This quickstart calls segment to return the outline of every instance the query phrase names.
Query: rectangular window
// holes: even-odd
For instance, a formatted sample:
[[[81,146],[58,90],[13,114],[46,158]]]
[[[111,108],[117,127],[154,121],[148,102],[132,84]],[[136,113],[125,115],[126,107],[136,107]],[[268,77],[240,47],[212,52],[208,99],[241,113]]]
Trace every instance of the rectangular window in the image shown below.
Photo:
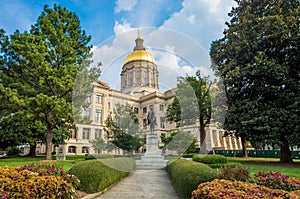
[[[143,128],[146,129],[147,129],[147,119],[143,119]]]
[[[102,138],[102,129],[95,129],[95,139],[100,138]]]
[[[103,95],[96,95],[96,103],[102,103],[103,101]]]
[[[87,101],[87,103],[91,103],[91,96],[88,96]]]
[[[102,110],[96,109],[95,118],[95,122],[98,123],[102,122]]]
[[[147,107],[143,107],[143,113],[147,113]]]
[[[160,117],[160,128],[164,129],[165,127],[165,117]]]
[[[82,135],[82,139],[87,139],[87,141],[90,137],[90,128],[83,128]]]
[[[143,84],[146,85],[148,84],[148,75],[147,71],[144,71],[143,74]]]
[[[76,132],[75,130],[71,130],[70,135],[71,140],[72,139],[76,139],[76,137],[77,139]]]
[[[162,104],[160,104],[160,111],[164,111],[164,105]]]
[[[139,110],[139,108],[135,107],[134,108],[134,113],[137,114],[138,114]]]
[[[84,108],[83,113],[83,117],[90,118],[90,113],[91,109],[89,108]]]

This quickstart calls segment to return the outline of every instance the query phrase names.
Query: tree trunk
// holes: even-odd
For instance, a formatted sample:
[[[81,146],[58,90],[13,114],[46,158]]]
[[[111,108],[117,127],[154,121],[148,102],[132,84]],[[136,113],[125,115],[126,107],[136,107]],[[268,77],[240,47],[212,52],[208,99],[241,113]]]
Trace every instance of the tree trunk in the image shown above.
[[[242,153],[242,157],[247,158],[248,156],[246,145],[246,138],[245,137],[241,137],[242,151],[243,155]]]
[[[51,159],[52,151],[52,136],[53,138],[52,133],[52,128],[50,127],[49,126],[47,130],[46,141],[46,160],[51,160],[52,158]]]
[[[32,145],[30,145],[30,151],[28,155],[31,157],[35,157],[36,155],[36,144]]]
[[[206,139],[205,141],[206,135],[206,133],[204,125],[201,125],[200,123],[200,129],[199,127],[200,133],[200,154],[207,154],[206,143]]]
[[[281,150],[280,162],[283,163],[293,163],[293,161],[291,157],[291,152],[289,148],[289,144],[288,141],[283,133],[280,134],[281,145],[280,152]]]

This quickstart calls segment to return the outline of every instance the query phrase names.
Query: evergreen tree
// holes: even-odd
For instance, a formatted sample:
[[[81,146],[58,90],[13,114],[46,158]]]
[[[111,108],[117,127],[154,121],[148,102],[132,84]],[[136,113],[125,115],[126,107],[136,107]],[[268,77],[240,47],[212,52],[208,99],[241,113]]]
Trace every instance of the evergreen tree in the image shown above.
[[[40,125],[33,128],[37,129],[44,128],[44,136],[46,144],[46,159],[51,159],[52,143],[56,138],[60,140],[69,136],[70,129],[74,127],[74,121],[72,111],[72,94],[77,73],[83,70],[86,65],[82,63],[89,58],[91,46],[87,45],[92,37],[86,35],[85,31],[80,28],[80,21],[77,15],[58,5],[54,5],[53,9],[46,6],[35,24],[31,26],[30,32],[21,33],[17,31],[8,37],[1,40],[1,64],[0,69],[1,73],[0,82],[1,95],[8,113],[17,115],[21,114],[30,121],[34,121]]]
[[[212,43],[210,54],[213,62],[213,67],[222,79],[224,84],[228,101],[228,109],[225,127],[228,131],[232,131],[242,138],[244,145],[246,139],[256,142],[266,141],[273,144],[278,143],[281,147],[280,162],[292,162],[291,155],[289,147],[292,142],[299,144],[299,135],[300,117],[299,112],[300,108],[299,104],[300,82],[300,2],[297,0],[236,0],[238,6],[229,13],[231,20],[226,23],[227,27],[224,32],[224,37]]]

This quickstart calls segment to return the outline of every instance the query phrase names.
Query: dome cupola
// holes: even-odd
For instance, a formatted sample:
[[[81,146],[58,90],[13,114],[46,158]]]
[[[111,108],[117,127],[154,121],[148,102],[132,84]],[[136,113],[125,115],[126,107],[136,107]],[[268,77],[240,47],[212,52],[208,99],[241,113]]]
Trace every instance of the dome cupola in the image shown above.
[[[121,74],[121,91],[127,93],[140,96],[143,95],[158,91],[158,73],[155,59],[150,53],[146,51],[146,49],[143,45],[143,40],[140,35],[138,31],[138,36],[135,41],[136,45],[133,50],[126,58],[124,61]]]

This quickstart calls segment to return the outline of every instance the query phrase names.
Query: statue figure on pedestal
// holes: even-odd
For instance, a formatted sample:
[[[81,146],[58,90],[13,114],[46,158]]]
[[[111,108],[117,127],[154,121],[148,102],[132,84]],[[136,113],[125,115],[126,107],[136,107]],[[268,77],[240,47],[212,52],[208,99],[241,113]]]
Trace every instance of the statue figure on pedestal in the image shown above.
[[[152,106],[151,108],[150,106],[150,109],[148,113],[147,119],[148,121],[148,125],[150,125],[150,134],[154,134],[155,124],[156,126],[156,120],[155,113]]]

